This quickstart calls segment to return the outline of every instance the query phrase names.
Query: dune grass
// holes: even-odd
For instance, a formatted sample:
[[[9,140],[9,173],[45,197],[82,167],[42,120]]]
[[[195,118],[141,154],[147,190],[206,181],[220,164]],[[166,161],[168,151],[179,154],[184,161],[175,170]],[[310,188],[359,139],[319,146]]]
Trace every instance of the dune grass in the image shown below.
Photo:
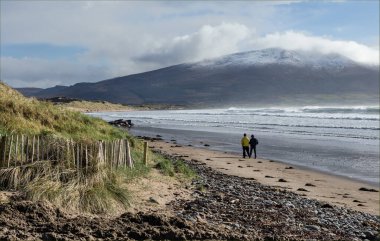
[[[99,213],[109,213],[124,209],[129,205],[129,194],[127,189],[122,187],[123,179],[119,172],[112,172],[108,169],[104,168],[95,171],[95,170],[85,176],[77,173],[75,170],[63,170],[58,166],[49,161],[39,161],[31,164],[4,169],[0,169],[0,184],[3,188],[22,191],[27,199],[34,201],[39,201],[44,200],[52,203],[67,210],[80,212]]]
[[[103,120],[87,116],[79,112],[72,111],[46,102],[42,102],[32,98],[26,98],[16,91],[0,82],[0,135],[9,134],[38,135],[52,136],[51,140],[64,139],[72,139],[77,142],[88,143],[92,141],[121,139],[128,138],[133,148],[131,154],[134,161],[134,168],[124,168],[112,169],[106,166],[96,165],[85,173],[77,169],[68,167],[60,164],[68,160],[51,161],[43,160],[32,163],[0,169],[0,189],[21,191],[27,199],[35,201],[44,200],[64,209],[77,212],[98,213],[112,213],[124,210],[129,205],[130,195],[127,188],[127,184],[137,178],[146,175],[154,164],[164,175],[188,178],[194,177],[195,173],[182,160],[171,160],[161,155],[149,152],[151,163],[147,167],[143,162],[143,143],[131,136],[125,131],[111,126]]]
[[[52,161],[42,160],[42,161],[6,168],[0,169],[0,188],[8,190],[20,190],[26,198],[34,201],[41,200],[49,201],[59,207],[75,211],[95,213],[109,213],[124,208],[128,206],[129,194],[123,183],[132,172],[135,177],[143,173],[139,168],[132,171],[127,168],[120,168],[120,170],[112,170],[104,166],[94,168],[86,173],[82,173],[76,169],[71,169]],[[43,102],[32,98],[26,98],[16,91],[0,82],[0,134],[44,135],[53,137],[52,140],[63,139],[72,139],[79,142],[87,142],[102,140],[111,140],[128,138],[133,147],[132,152],[136,166],[140,166],[141,160],[134,152],[141,151],[141,144],[126,132],[112,126],[100,119],[87,116],[79,112],[71,111],[47,102]],[[66,160],[59,160],[64,164]]]
[[[0,133],[16,133],[34,135],[40,134],[49,135],[55,135],[76,140],[105,140],[125,138],[129,135],[125,132],[111,126],[101,119],[87,116],[79,112],[72,111],[55,106],[50,103],[41,101],[31,98],[26,98],[16,91],[0,82]]]
[[[171,159],[157,153],[154,154],[156,165],[155,163],[155,167],[161,171],[164,175],[171,176],[177,176],[181,178],[190,179],[195,178],[196,174],[194,170],[182,160],[180,159]]]
[[[130,106],[128,106],[120,104],[116,104],[104,101],[88,101],[82,100],[80,101],[73,101],[68,103],[64,103],[58,104],[61,106],[66,108],[83,112],[108,111],[122,111],[134,109]]]

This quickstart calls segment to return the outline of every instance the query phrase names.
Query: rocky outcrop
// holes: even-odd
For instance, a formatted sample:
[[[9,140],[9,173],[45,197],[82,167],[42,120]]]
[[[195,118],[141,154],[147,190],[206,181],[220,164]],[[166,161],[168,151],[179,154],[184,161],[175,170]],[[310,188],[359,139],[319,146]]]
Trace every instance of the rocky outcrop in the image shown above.
[[[125,127],[129,128],[133,126],[134,125],[131,120],[117,119],[119,120],[109,121],[108,123],[115,126],[120,127]]]

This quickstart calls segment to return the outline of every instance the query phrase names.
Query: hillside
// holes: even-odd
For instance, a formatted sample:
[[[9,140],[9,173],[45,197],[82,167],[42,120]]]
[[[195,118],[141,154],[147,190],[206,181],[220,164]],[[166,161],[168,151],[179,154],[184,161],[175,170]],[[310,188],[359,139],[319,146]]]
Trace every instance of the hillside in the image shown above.
[[[224,105],[239,104],[243,105],[288,104],[328,104],[377,103],[379,94],[379,67],[364,66],[337,54],[323,55],[310,52],[288,51],[280,49],[267,49],[230,55],[195,63],[182,64],[143,73],[110,79],[95,83],[79,83],[66,88],[55,87],[43,90],[33,95],[39,97],[63,96],[91,100],[104,100],[115,103],[134,104],[155,103],[193,105]]]
[[[62,108],[57,107],[50,103],[46,102],[42,102],[32,98],[26,98],[18,92],[0,82],[0,133],[8,133],[39,134],[52,134],[58,136],[77,139],[106,140],[125,137],[126,133],[112,127],[103,120],[89,117],[78,112],[66,110]]]

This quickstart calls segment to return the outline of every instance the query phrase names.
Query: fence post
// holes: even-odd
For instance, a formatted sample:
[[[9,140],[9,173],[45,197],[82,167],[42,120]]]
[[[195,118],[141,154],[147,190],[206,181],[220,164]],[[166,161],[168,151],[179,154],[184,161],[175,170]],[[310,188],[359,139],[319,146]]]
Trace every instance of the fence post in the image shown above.
[[[40,159],[40,155],[39,157],[40,153],[40,136],[37,136],[37,152],[36,161],[38,162]]]
[[[32,154],[31,161],[33,164],[35,152],[35,136],[33,136],[32,143]]]
[[[24,135],[21,135],[21,148],[20,146],[21,150],[20,149],[21,158],[20,156],[21,165],[23,165],[24,159],[23,160],[24,156]]]
[[[131,157],[131,154],[129,141],[130,140],[126,139],[126,144],[127,152],[126,150],[127,154],[126,153],[127,157],[127,163],[129,168],[133,168],[133,161]]]
[[[6,161],[6,147],[7,135],[6,137],[5,135],[1,137],[0,151],[1,157],[0,155],[1,161],[1,167],[2,167],[4,162]]]
[[[10,166],[10,162],[12,150],[13,139],[13,135],[11,135],[10,143],[8,159],[7,167],[9,168]]]
[[[26,141],[25,145],[26,155],[25,162],[27,163],[29,160],[29,150],[28,146],[29,142],[29,138],[30,137],[26,136]]]
[[[19,136],[17,133],[16,137],[15,150],[14,166],[15,168],[17,164],[18,154],[18,150],[19,140]]]
[[[148,163],[148,151],[147,153],[148,146],[148,142],[144,141],[144,163],[146,167]]]

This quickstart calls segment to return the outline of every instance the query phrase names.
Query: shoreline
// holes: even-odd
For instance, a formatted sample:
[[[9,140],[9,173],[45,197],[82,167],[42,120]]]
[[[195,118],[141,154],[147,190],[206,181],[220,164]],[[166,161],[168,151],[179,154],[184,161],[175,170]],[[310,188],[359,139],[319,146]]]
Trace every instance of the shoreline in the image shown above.
[[[373,189],[379,191],[379,188],[368,183],[344,177],[338,175],[334,175],[309,168],[301,167],[284,163],[283,162],[264,159],[244,159],[240,156],[232,153],[211,150],[209,149],[191,146],[183,146],[176,143],[176,141],[154,140],[151,138],[148,142],[149,147],[154,150],[162,152],[170,156],[179,157],[188,161],[195,160],[208,166],[225,174],[247,178],[253,178],[261,184],[297,193],[308,198],[333,204],[339,206],[376,215],[380,215],[379,200],[379,192],[361,191],[358,189],[362,188]]]
[[[365,155],[370,158],[375,158],[374,154],[365,153],[365,150],[355,149],[357,150],[348,149],[347,145],[341,145],[339,142],[331,141],[329,146],[319,140],[311,140],[295,138],[289,139],[289,143],[286,143],[276,136],[260,134],[260,142],[258,152],[259,157],[265,159],[278,161],[288,165],[292,165],[311,170],[337,176],[351,180],[355,180],[379,188],[379,176],[374,174],[376,171],[367,172],[359,169],[344,165],[345,161],[349,158],[357,158],[357,155]],[[156,137],[158,133],[164,140],[170,140],[175,139],[178,144],[186,146],[191,145],[195,147],[224,152],[226,151],[236,155],[241,155],[236,151],[241,149],[239,142],[242,136],[231,133],[222,133],[210,132],[202,130],[182,130],[151,127],[141,127],[135,126],[128,131],[135,136],[143,136]],[[318,155],[323,155],[325,159],[322,163],[316,163],[322,159]],[[230,138],[237,140],[231,144]],[[303,150],[303,155],[299,150]],[[331,160],[331,162],[325,160]]]
[[[341,174],[330,172],[326,170],[314,168],[298,164],[292,163],[288,163],[284,161],[275,159],[265,158],[256,158],[258,159],[262,159],[271,162],[276,162],[281,164],[285,166],[291,166],[307,172],[314,172],[322,175],[326,175],[331,176],[353,182],[360,183],[365,186],[370,186],[371,188],[380,189],[380,183],[376,184],[370,181],[358,179],[358,178],[351,177],[345,176]],[[197,148],[214,151],[218,151],[221,152],[223,151],[208,149],[205,147],[195,147]],[[224,154],[229,154],[237,156],[239,156],[240,155],[234,152],[228,152]]]

